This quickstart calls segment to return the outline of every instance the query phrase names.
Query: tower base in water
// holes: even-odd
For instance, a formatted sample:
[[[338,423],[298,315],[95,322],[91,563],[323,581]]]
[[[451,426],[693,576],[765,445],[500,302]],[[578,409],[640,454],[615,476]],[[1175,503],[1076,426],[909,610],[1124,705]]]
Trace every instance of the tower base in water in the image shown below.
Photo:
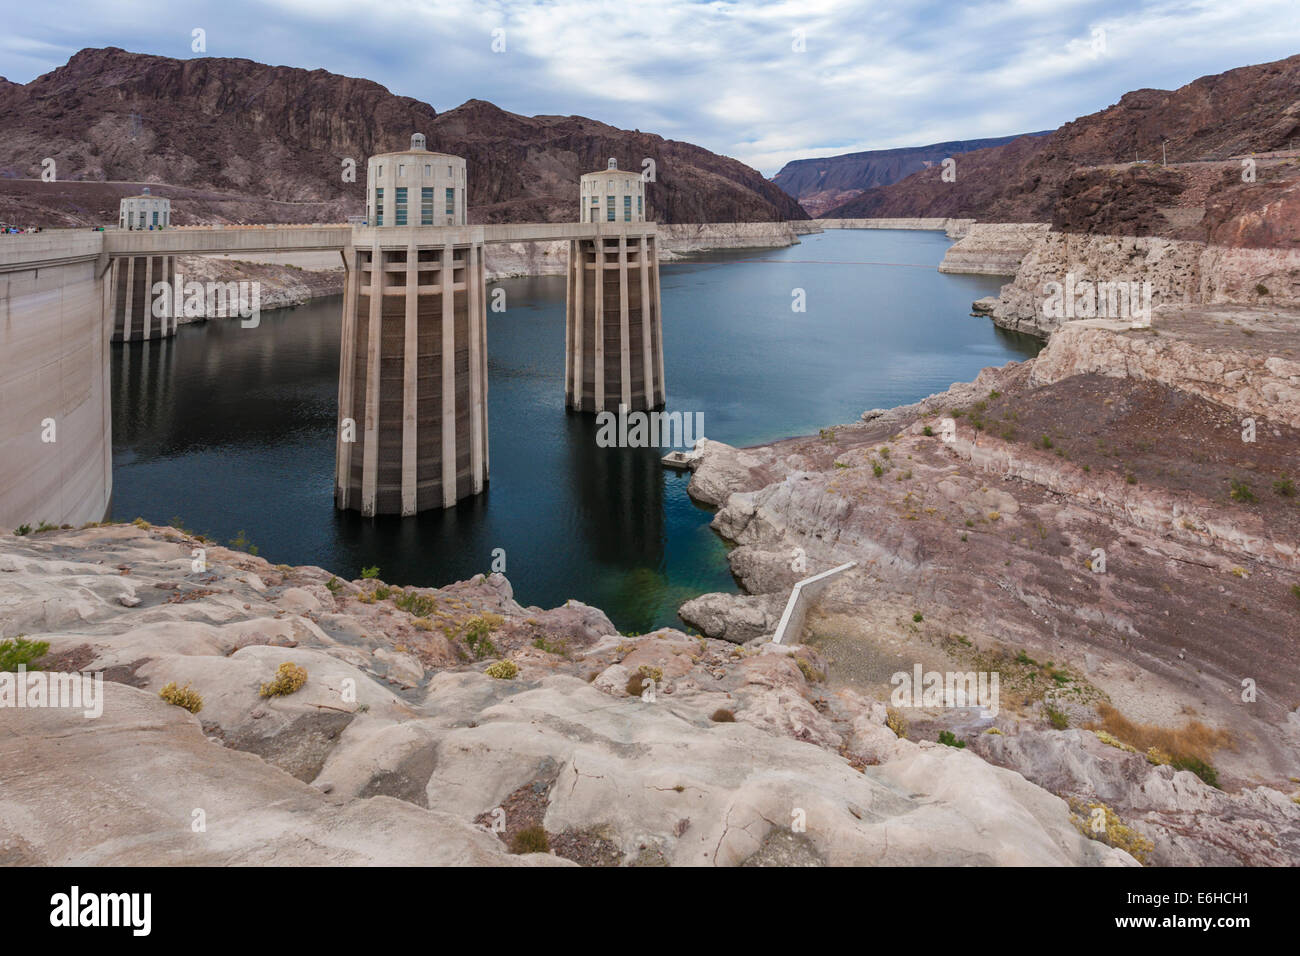
[[[584,412],[616,411],[620,405],[639,412],[662,407],[666,401],[656,229],[653,223],[628,227],[645,230],[570,241],[566,302],[566,344],[565,393],[567,407]]]
[[[171,291],[166,294],[166,314],[157,317],[153,313],[154,296],[152,290],[156,282],[167,282],[170,288],[175,278],[175,264],[173,256],[136,256],[114,259],[111,265],[110,282],[113,322],[112,343],[128,342],[170,337],[175,334],[176,326]]]
[[[347,270],[342,322],[335,494],[336,507],[368,515],[389,514],[410,515],[426,510],[451,507],[462,498],[482,492],[488,482],[487,351],[482,227],[357,227],[344,256]]]

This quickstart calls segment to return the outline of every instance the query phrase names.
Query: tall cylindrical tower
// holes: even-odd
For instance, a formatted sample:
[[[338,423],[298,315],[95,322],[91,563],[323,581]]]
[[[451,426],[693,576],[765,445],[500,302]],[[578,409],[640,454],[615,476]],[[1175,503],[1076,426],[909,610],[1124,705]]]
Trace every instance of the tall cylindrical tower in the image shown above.
[[[367,225],[353,227],[351,246],[344,252],[347,275],[343,309],[339,396],[339,430],[336,457],[336,507],[365,513],[412,515],[420,511],[453,506],[459,499],[483,491],[488,479],[486,298],[482,228],[465,225],[465,160],[424,149],[424,136],[414,135],[410,151],[377,155],[369,160]]]
[[[645,187],[640,175],[618,170],[616,159],[610,159],[607,168],[581,176],[579,220],[594,224],[595,238],[570,241],[566,319],[566,403],[571,409],[594,412],[615,411],[621,406],[640,411],[662,407],[666,401],[656,226],[644,221]]]
[[[114,320],[112,342],[127,342],[169,337],[176,332],[176,320],[172,313],[170,293],[167,300],[168,306],[162,315],[154,316],[153,305],[156,297],[152,293],[153,285],[158,282],[172,283],[175,278],[174,258],[170,256],[137,256],[113,261],[109,278]],[[141,195],[120,199],[118,228],[132,231],[163,229],[170,226],[170,199],[152,196],[149,187],[145,187]]]

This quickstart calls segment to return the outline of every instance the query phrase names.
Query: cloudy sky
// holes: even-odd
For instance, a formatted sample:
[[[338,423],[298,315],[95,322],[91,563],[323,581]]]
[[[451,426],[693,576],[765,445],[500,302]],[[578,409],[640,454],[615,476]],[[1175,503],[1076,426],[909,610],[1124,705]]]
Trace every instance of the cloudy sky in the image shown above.
[[[579,114],[692,142],[739,159],[771,175],[790,159],[1047,129],[1113,103],[1131,88],[1174,88],[1202,75],[1300,53],[1300,8],[1295,0],[1162,0],[1123,2],[1028,0],[963,4],[952,0],[709,0],[546,0],[537,3],[452,0],[54,0],[0,0],[0,75],[24,83],[61,65],[80,48],[110,46],[175,57],[228,56],[365,77],[444,110],[476,97],[521,114]],[[192,51],[194,29],[205,30],[206,54]]]

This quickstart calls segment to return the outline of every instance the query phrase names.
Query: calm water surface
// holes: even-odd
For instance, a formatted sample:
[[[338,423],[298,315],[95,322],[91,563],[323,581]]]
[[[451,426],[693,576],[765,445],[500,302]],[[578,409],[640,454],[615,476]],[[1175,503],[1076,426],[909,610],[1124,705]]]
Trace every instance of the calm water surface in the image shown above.
[[[509,308],[489,315],[491,488],[451,509],[408,518],[366,518],[334,511],[332,494],[340,315],[338,297],[265,314],[256,330],[225,320],[181,328],[174,340],[113,348],[114,517],[165,523],[178,516],[186,527],[225,542],[241,531],[271,562],[319,565],[350,579],[374,564],[389,583],[437,586],[490,569],[493,548],[506,549],[507,573],[520,603],[551,607],[572,597],[603,608],[621,630],[642,632],[675,623],[678,604],[702,592],[736,589],[727,567],[725,544],[707,527],[712,514],[689,501],[685,476],[661,467],[661,451],[597,448],[594,419],[564,410],[564,278],[501,280]],[[1036,354],[1038,343],[968,315],[971,300],[998,291],[998,278],[943,275],[934,270],[950,242],[938,232],[828,231],[787,249],[720,253],[661,267],[668,411],[703,412],[706,435],[733,444],[755,444],[856,419],[864,409],[910,402],[975,376],[981,368]],[[807,311],[791,310],[800,288]]]

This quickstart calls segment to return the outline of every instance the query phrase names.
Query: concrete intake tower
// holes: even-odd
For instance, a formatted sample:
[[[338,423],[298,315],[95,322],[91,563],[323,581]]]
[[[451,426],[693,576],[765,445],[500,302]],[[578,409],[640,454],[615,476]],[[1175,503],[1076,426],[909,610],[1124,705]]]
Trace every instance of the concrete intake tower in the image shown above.
[[[157,317],[153,313],[154,296],[152,291],[155,283],[165,282],[171,285],[175,280],[174,256],[152,255],[112,260],[110,281],[113,328],[111,342],[129,342],[171,337],[176,331],[176,318],[173,314],[171,293],[167,294],[165,313]],[[146,186],[141,195],[123,198],[120,202],[118,229],[129,231],[161,230],[170,226],[170,199],[152,196]]]
[[[423,510],[451,507],[461,498],[482,492],[488,481],[488,444],[486,302],[482,228],[466,225],[466,164],[463,158],[426,150],[424,135],[414,134],[410,150],[373,156],[367,166],[367,225],[354,227],[351,244],[344,250],[346,281],[343,307],[335,493],[336,507],[368,514],[411,515]]]
[[[639,412],[662,407],[665,402],[664,369],[656,227],[645,222],[645,184],[640,174],[619,170],[615,159],[610,158],[607,168],[581,176],[579,221],[587,224],[634,224],[613,236],[600,236],[570,240],[567,287],[565,392],[567,407],[586,412],[617,411],[620,405]],[[643,231],[635,228],[635,223],[647,226]]]

